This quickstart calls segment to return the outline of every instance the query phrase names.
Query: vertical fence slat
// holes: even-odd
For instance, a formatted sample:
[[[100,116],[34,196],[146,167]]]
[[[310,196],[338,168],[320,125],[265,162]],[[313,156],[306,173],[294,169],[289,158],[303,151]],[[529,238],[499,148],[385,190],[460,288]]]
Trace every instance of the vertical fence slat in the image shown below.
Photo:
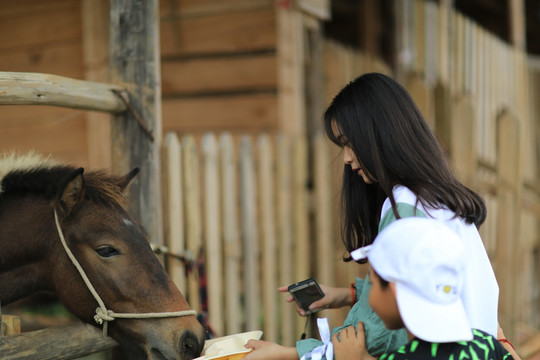
[[[332,226],[333,218],[333,209],[330,173],[331,169],[329,155],[329,144],[321,133],[314,139],[314,178],[315,200],[314,208],[315,216],[315,236],[317,247],[317,260],[316,275],[319,282],[323,284],[334,284],[334,274],[333,270],[334,266],[332,254],[334,253],[333,245],[333,241],[335,234]],[[334,323],[335,315],[333,311],[329,311],[323,315],[328,316],[333,324]]]
[[[166,193],[165,202],[167,207],[166,226],[166,234],[165,243],[172,253],[182,254],[185,249],[183,214],[182,206],[183,202],[181,162],[181,148],[178,136],[174,133],[167,133],[165,141],[164,161],[165,173],[165,186]],[[186,294],[186,288],[185,269],[182,263],[176,259],[172,258],[168,258],[168,271],[172,280],[183,293]]]
[[[330,175],[329,144],[320,133],[315,139],[314,144],[314,178],[315,200],[314,206],[315,218],[315,236],[317,247],[317,262],[316,273],[318,281],[324,284],[329,284],[333,283],[333,265],[327,255],[333,254],[332,240],[334,237],[332,226],[332,221],[333,217],[332,213],[331,184]]]
[[[241,292],[240,279],[240,263],[242,254],[238,224],[237,185],[237,170],[234,145],[231,134],[222,134],[220,137],[220,145],[222,185],[221,194],[222,192],[222,220],[224,248],[225,295],[224,293],[226,314],[225,318],[226,334],[233,334],[241,332],[242,328],[243,313],[240,306],[240,296]]]
[[[292,190],[291,151],[290,144],[287,137],[281,135],[276,138],[277,156],[278,160],[276,166],[278,187],[279,191],[277,195],[278,221],[280,243],[279,250],[279,276],[280,286],[287,286],[294,282],[293,274],[294,252],[292,230]],[[295,342],[294,333],[294,322],[290,320],[296,316],[294,305],[286,303],[282,298],[281,305],[281,344],[288,346],[293,346]]]
[[[415,60],[415,69],[417,73],[423,74],[425,71],[425,38],[426,28],[424,8],[424,2],[419,0],[414,0],[414,11],[415,25],[414,29],[415,33],[415,51],[416,55]]]
[[[201,212],[199,182],[199,166],[198,153],[193,136],[187,136],[182,139],[182,150],[184,170],[183,173],[184,176],[183,180],[185,200],[184,207],[185,205],[186,241],[187,248],[194,256],[198,256],[202,240],[201,231]],[[188,279],[188,300],[191,307],[199,311],[201,310],[199,295],[199,285],[196,277],[192,274]]]
[[[497,203],[498,209],[505,209],[499,212],[497,220],[497,241],[495,273],[500,282],[500,299],[499,306],[501,327],[505,330],[505,335],[511,338],[515,338],[516,332],[516,293],[514,287],[518,278],[516,255],[517,255],[517,245],[509,239],[520,239],[520,211],[521,205],[519,188],[522,181],[519,161],[520,157],[519,146],[521,139],[519,132],[519,120],[508,113],[504,113],[497,119],[498,125],[498,151],[497,156],[498,162],[497,167],[499,171],[498,176]]]
[[[436,15],[437,19],[435,21],[436,26],[438,26],[438,36],[437,40],[438,44],[437,61],[436,60],[437,72],[437,77],[443,85],[449,86],[450,78],[450,67],[452,62],[451,60],[453,55],[451,42],[450,40],[453,34],[450,33],[450,12],[446,2],[442,2],[437,8],[438,10]]]
[[[294,267],[295,281],[300,281],[310,277],[309,264],[310,260],[308,238],[309,238],[308,217],[308,198],[307,187],[308,183],[307,160],[307,142],[306,138],[301,136],[294,139],[293,152],[293,177],[294,183],[293,187],[294,195],[294,212],[293,216],[294,220],[294,243],[295,249],[293,257],[294,261]],[[296,317],[296,331],[298,334],[302,333],[305,322],[304,318]]]
[[[208,305],[209,321],[217,335],[224,336],[223,315],[223,297],[222,286],[223,282],[222,251],[220,231],[220,211],[219,203],[220,199],[219,188],[220,175],[219,173],[218,148],[216,139],[213,134],[206,134],[203,139],[202,144],[204,175],[204,233],[205,243],[204,248],[206,256],[207,282]]]
[[[454,83],[453,89],[456,94],[463,93],[464,85],[464,72],[465,67],[464,60],[464,48],[465,44],[464,33],[464,20],[461,14],[453,11],[454,27],[455,36],[454,43],[455,47],[454,48],[455,59],[454,60],[454,67],[455,71],[452,83]]]
[[[260,329],[260,308],[259,263],[259,251],[257,218],[256,191],[253,148],[251,140],[248,136],[243,136],[241,140],[240,149],[240,168],[241,200],[242,224],[244,256],[244,294],[246,321],[246,330],[250,331]]]
[[[438,49],[439,41],[439,33],[440,28],[437,24],[438,20],[438,5],[433,2],[424,2],[425,29],[425,40],[426,50],[424,51],[425,61],[425,76],[426,82],[430,88],[434,87],[437,81],[437,63],[440,59],[438,57],[439,53]]]
[[[277,341],[277,304],[278,300],[277,283],[277,269],[275,215],[275,194],[273,170],[274,158],[270,141],[269,136],[264,134],[258,138],[259,192],[259,206],[261,214],[262,262],[262,279],[263,315],[264,321],[263,328],[266,340],[273,341]]]

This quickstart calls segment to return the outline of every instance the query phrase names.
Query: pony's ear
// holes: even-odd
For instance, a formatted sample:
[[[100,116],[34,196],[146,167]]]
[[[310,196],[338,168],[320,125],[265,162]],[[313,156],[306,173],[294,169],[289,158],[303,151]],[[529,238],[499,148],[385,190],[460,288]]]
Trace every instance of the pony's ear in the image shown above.
[[[83,174],[84,170],[83,168],[79,168],[66,177],[64,181],[60,184],[59,189],[57,193],[57,200],[61,208],[65,213],[66,215],[70,213],[73,208],[82,198],[84,194],[84,185]]]
[[[127,174],[120,178],[119,177],[118,185],[123,191],[129,184],[134,177],[139,173],[140,169],[139,168],[135,168],[132,170]]]

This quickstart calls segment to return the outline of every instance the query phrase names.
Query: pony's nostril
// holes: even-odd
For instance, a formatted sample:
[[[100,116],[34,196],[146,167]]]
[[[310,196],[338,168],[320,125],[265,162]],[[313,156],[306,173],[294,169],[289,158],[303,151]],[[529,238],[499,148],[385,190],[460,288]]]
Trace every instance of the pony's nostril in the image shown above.
[[[179,347],[180,353],[183,360],[190,360],[195,358],[199,356],[202,350],[203,346],[199,340],[192,331],[186,331],[182,336],[180,340]]]

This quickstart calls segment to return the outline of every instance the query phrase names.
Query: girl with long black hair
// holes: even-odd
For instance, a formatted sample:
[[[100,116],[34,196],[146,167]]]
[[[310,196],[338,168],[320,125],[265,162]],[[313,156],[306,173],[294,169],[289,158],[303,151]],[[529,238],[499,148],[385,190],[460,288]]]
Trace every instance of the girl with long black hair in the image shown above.
[[[450,169],[444,154],[433,133],[409,94],[398,82],[383,74],[372,73],[361,76],[344,87],[335,97],[324,114],[325,131],[330,140],[343,149],[344,167],[341,199],[342,203],[342,239],[348,253],[372,243],[379,232],[396,219],[414,216],[432,218],[443,223],[457,233],[466,250],[466,278],[462,298],[471,326],[497,337],[498,285],[489,259],[477,229],[486,219],[486,205],[481,197],[458,181]],[[321,286],[326,296],[310,305],[312,309],[328,306],[334,309],[346,305],[352,306],[343,326],[333,329],[333,333],[362,321],[364,325],[367,349],[372,356],[394,351],[408,341],[404,330],[393,331],[387,330],[368,304],[369,282],[363,279],[356,279],[354,290]],[[250,342],[255,351],[245,360],[270,359],[280,351],[267,343]],[[311,358],[312,349],[323,344],[312,339],[298,341],[296,348],[296,358]],[[351,257],[347,255],[344,260],[351,261]]]

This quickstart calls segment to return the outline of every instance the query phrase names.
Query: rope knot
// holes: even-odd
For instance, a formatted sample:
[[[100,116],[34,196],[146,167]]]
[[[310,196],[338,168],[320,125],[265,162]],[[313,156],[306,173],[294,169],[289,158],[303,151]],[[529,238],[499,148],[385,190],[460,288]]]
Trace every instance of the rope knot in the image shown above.
[[[100,307],[96,308],[96,316],[95,314],[94,319],[98,324],[102,325],[104,321],[112,321],[116,318],[113,317],[113,311],[112,311]]]

